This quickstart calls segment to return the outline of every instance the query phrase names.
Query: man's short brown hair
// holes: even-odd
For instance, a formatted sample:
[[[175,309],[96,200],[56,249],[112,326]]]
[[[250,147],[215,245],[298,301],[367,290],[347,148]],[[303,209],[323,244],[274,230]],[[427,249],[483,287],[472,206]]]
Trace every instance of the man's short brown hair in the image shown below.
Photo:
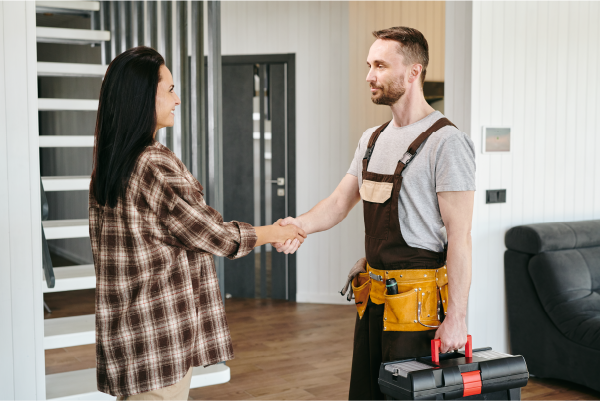
[[[399,43],[399,51],[401,55],[403,55],[406,65],[413,64],[421,64],[422,66],[421,78],[422,87],[425,81],[426,71],[429,60],[429,50],[427,41],[421,32],[416,29],[407,27],[393,27],[386,29],[372,32],[373,36],[378,39],[395,41]]]

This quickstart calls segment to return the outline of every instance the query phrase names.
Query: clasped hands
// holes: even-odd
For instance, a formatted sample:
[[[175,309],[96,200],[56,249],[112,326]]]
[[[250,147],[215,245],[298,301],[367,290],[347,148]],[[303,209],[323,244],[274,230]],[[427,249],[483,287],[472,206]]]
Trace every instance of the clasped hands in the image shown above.
[[[298,237],[293,239],[289,239],[284,242],[278,242],[270,244],[279,252],[282,252],[286,254],[293,254],[301,246],[302,242]],[[296,227],[304,233],[304,228],[303,230],[302,223],[297,219],[292,217],[288,217],[284,219],[280,219],[274,223],[274,225],[283,226],[289,226],[291,225]]]

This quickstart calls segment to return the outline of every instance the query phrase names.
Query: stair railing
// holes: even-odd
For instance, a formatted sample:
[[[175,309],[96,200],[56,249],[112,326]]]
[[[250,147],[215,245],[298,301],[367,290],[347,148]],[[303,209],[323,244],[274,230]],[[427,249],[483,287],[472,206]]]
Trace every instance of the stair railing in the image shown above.
[[[45,235],[43,224],[42,225],[42,249],[43,269],[46,283],[49,288],[55,288],[55,277],[51,258],[48,244]],[[48,220],[49,210],[48,202],[41,178],[40,177],[41,201],[41,207],[42,221]]]

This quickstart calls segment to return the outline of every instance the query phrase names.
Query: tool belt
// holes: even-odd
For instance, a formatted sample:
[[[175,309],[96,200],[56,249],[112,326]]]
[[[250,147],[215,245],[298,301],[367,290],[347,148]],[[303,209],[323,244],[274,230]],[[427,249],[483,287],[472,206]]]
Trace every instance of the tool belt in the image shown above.
[[[421,331],[430,330],[438,327],[442,319],[441,313],[446,315],[448,304],[448,281],[446,265],[437,269],[423,269],[381,270],[371,268],[368,263],[366,273],[361,273],[353,279],[352,286],[359,317],[362,318],[370,298],[373,303],[385,305],[383,331]],[[385,280],[393,277],[397,282],[399,294],[389,295],[386,292]]]

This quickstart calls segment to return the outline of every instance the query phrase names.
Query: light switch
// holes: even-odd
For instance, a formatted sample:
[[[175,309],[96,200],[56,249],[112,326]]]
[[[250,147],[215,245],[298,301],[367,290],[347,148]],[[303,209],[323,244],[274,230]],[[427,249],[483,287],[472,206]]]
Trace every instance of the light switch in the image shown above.
[[[506,203],[506,190],[504,189],[499,189],[497,190],[487,190],[486,193],[486,202],[487,204],[496,203]]]

